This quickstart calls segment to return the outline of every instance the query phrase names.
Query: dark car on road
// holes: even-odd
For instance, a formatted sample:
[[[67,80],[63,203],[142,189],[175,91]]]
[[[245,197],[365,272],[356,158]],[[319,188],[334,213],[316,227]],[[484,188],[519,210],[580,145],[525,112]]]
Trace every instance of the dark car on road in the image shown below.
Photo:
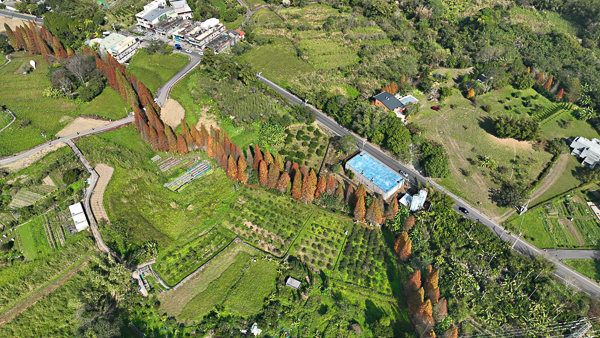
[[[431,109],[435,111],[440,111],[440,108],[436,106],[432,106]]]
[[[459,209],[459,211],[466,215],[470,213],[469,212],[466,208],[462,207],[457,208]]]

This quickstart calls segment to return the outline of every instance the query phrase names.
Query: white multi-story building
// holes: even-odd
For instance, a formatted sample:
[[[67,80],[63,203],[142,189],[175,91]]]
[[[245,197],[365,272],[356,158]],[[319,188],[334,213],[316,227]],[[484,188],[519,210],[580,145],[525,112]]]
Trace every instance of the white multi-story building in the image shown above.
[[[141,12],[136,14],[136,19],[139,25],[145,28],[149,29],[153,29],[154,25],[166,19],[176,17],[177,13],[171,8],[167,7],[166,0],[155,0],[150,3],[144,6],[144,10]]]
[[[220,23],[218,19],[213,18],[202,22],[196,22],[188,21],[172,34],[175,42],[182,42],[187,43],[198,49],[205,49],[208,44],[222,35],[226,29],[224,24]]]
[[[589,166],[590,168],[594,168],[600,161],[600,140],[593,138],[591,141],[586,138],[580,136],[575,138],[569,147],[572,148],[571,154],[577,156],[581,160],[582,160],[581,164]]]
[[[178,16],[183,18],[184,19],[191,19],[193,18],[193,14],[191,9],[188,4],[186,0],[182,0],[180,1],[175,1],[171,2],[172,7]]]
[[[108,53],[120,63],[124,63],[130,59],[140,47],[140,42],[137,38],[133,37],[129,37],[116,33],[112,33],[105,38],[101,40],[99,47],[100,55],[105,61]]]

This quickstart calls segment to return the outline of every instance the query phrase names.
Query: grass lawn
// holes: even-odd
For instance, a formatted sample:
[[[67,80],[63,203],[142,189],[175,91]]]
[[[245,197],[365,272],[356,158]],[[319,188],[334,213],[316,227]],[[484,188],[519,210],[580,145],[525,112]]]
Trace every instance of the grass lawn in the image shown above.
[[[237,19],[233,22],[225,22],[225,25],[227,29],[231,29],[235,30],[239,29],[242,25],[246,17],[246,16],[244,13],[243,15],[239,15]]]
[[[244,274],[244,272],[251,263],[252,256],[245,252],[239,252],[235,258],[235,262],[228,267],[218,278],[212,281],[204,291],[196,295],[185,307],[181,312],[180,319],[186,319],[199,320],[217,305],[222,303],[229,294],[232,288],[237,284]]]
[[[148,89],[153,93],[161,86],[188,64],[188,57],[182,54],[174,53],[167,55],[157,54],[148,54],[144,48],[137,51],[137,52],[129,62],[129,71],[145,84]]]
[[[580,185],[581,181],[577,180],[574,175],[576,168],[581,167],[581,165],[578,161],[575,156],[567,155],[569,156],[566,168],[564,170],[560,176],[556,180],[553,185],[552,185],[539,197],[531,202],[531,206],[541,202],[542,202]]]
[[[21,241],[22,245],[23,253],[26,259],[31,261],[37,258],[37,254],[35,242],[33,234],[31,228],[31,224],[26,224],[18,227],[18,231]]]
[[[244,273],[242,277],[229,292],[226,299],[223,304],[226,309],[237,312],[243,316],[248,316],[260,312],[264,304],[264,299],[275,290],[275,280],[278,274],[277,269],[278,264],[272,261],[257,258],[256,262],[252,262]]]
[[[249,10],[253,10],[257,8],[266,4],[266,2],[262,0],[249,0],[245,1],[246,5],[251,9]]]
[[[160,174],[150,160],[156,153],[144,144],[132,125],[118,130],[98,136],[81,139],[78,144],[80,148],[93,164],[104,163],[116,168],[104,196],[104,204],[111,221],[127,220],[131,233],[128,243],[134,245],[140,245],[151,239],[157,240],[162,251],[167,251],[175,241],[181,244],[195,239],[204,231],[210,227],[228,206],[235,193],[231,188],[232,183],[220,169],[195,181],[184,192],[178,193],[169,190],[162,185],[169,182],[178,174],[167,172]],[[118,250],[126,250],[122,236],[117,232],[113,232],[111,226],[101,229],[107,236],[107,242]],[[119,248],[119,243],[124,244]],[[162,153],[161,156],[169,156]]]
[[[444,101],[441,111],[437,113],[429,108],[440,103],[428,101],[421,95],[415,94],[422,104],[423,111],[409,120],[425,128],[425,137],[442,143],[449,155],[451,176],[441,180],[441,184],[474,205],[478,202],[483,203],[477,208],[489,216],[500,216],[506,209],[493,204],[490,198],[490,190],[497,187],[493,180],[494,175],[499,173],[472,165],[469,160],[481,156],[489,156],[501,166],[508,167],[507,179],[514,179],[519,171],[522,179],[529,183],[535,180],[541,171],[551,159],[551,154],[541,150],[534,150],[530,142],[522,142],[511,139],[500,139],[492,135],[490,115],[481,109],[474,106],[459,93],[455,91],[454,95]],[[511,163],[518,157],[519,161],[515,164]],[[464,174],[465,170],[470,176]]]
[[[11,115],[7,112],[3,111],[0,111],[0,130],[2,129],[10,123],[13,119]]]
[[[291,79],[302,74],[314,71],[314,67],[310,64],[300,59],[289,49],[293,47],[289,40],[285,39],[287,42],[273,45],[267,44],[253,49],[236,58],[239,60],[251,64],[257,72],[262,72],[262,75],[271,80],[281,83],[287,82]],[[277,54],[277,58],[272,56]]]
[[[131,110],[121,96],[113,89],[107,86],[100,95],[89,103],[83,105],[83,106],[79,112],[82,115],[102,116],[108,119],[116,120],[127,116],[125,109]]]
[[[541,135],[547,139],[560,138],[564,138],[580,136],[590,139],[600,137],[600,135],[596,129],[591,126],[589,122],[578,120],[573,117],[572,113],[565,112],[544,122],[541,127]],[[564,121],[568,121],[566,127]]]
[[[165,312],[177,317],[190,301],[199,294],[206,290],[211,283],[216,280],[233,264],[242,259],[241,253],[249,257],[257,254],[258,251],[242,243],[234,243],[223,251],[214,259],[210,263],[206,265],[204,269],[176,290],[174,290],[159,295],[159,299],[162,303],[160,309],[161,313]]]
[[[600,265],[598,261],[591,259],[583,259],[579,260],[563,260],[563,262],[572,268],[589,278],[598,282],[600,282]]]
[[[107,94],[107,90],[91,102],[86,104],[71,100],[42,97],[42,92],[51,85],[46,75],[48,67],[40,56],[31,56],[26,53],[20,52],[13,54],[13,61],[0,70],[0,76],[4,81],[0,89],[0,104],[6,105],[17,117],[17,121],[3,132],[0,138],[0,156],[11,154],[30,148],[45,141],[40,133],[46,133],[49,140],[56,133],[65,127],[75,117],[83,114],[115,119],[124,115],[124,111],[121,107],[123,100],[115,95]],[[37,63],[37,69],[27,75],[13,74],[23,63],[27,63],[34,59]]]

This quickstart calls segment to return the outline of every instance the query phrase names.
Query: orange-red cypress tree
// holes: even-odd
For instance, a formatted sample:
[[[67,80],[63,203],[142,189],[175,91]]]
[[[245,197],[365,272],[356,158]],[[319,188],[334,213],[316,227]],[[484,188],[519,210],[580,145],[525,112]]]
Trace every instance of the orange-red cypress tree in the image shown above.
[[[556,95],[556,99],[561,100],[563,97],[564,93],[564,89],[562,88],[561,88]]]
[[[271,165],[268,172],[268,180],[267,184],[268,188],[272,189],[276,189],[277,183],[279,179],[279,171],[277,167],[273,164],[271,164]]]
[[[286,193],[290,180],[289,174],[287,172],[283,172],[280,176],[278,181],[277,184],[277,188],[280,192],[285,193]]]
[[[324,176],[321,176],[319,179],[316,187],[315,196],[317,198],[325,191],[326,185],[326,180]]]
[[[223,143],[224,150],[227,155],[230,155],[231,153],[231,142],[227,134],[225,132],[224,135],[225,133]]]
[[[356,199],[354,189],[352,185],[350,184],[348,187],[348,189],[346,191],[345,203],[348,205],[353,205],[356,203]]]
[[[211,138],[209,134],[207,138],[207,142],[206,151],[208,156],[212,158],[214,157],[213,148],[213,141],[212,136]]]
[[[300,167],[300,172],[302,173],[303,177],[308,175],[309,174],[309,170],[307,166],[304,164],[303,163]]]
[[[378,200],[374,199],[368,209],[366,213],[366,220],[370,223],[379,224],[382,222],[382,218]]]
[[[553,80],[553,76],[550,76],[550,77],[545,83],[543,86],[544,89],[549,90],[550,90],[550,89],[552,85]]]
[[[333,195],[335,192],[337,185],[336,181],[333,176],[329,176],[327,179],[326,189],[326,193],[330,195]]]
[[[269,168],[274,162],[274,160],[272,156],[269,151],[265,151],[264,154],[264,160],[266,163]]]
[[[305,176],[303,180],[302,187],[302,193],[301,200],[306,203],[310,203],[314,199],[314,195],[316,187],[315,186],[310,178],[310,176]]]
[[[293,163],[289,172],[291,179],[294,180],[296,173],[299,173],[299,165],[297,163]]]
[[[215,153],[215,157],[217,161],[217,164],[221,166],[222,164],[222,159],[224,154],[223,149],[220,143],[218,144],[216,144]]]
[[[229,156],[228,158],[227,175],[229,179],[236,181],[238,180],[238,172],[236,163],[232,156]]]
[[[274,163],[277,167],[280,172],[284,171],[285,167],[283,160],[283,159],[279,153],[275,154]]]
[[[405,290],[409,293],[417,291],[421,286],[421,271],[416,269],[409,279],[405,285]]]
[[[158,135],[154,127],[150,126],[149,127],[149,143],[152,148],[156,150],[158,149]]]
[[[241,148],[238,146],[236,146],[235,153],[235,158],[239,158],[244,156],[243,155]]]
[[[168,151],[172,153],[178,152],[177,151],[177,140],[170,126],[167,125],[165,129],[165,133],[167,138],[168,146]]]
[[[292,197],[297,201],[299,201],[302,196],[302,175],[299,171],[294,175],[293,182],[291,192]]]
[[[177,134],[177,150],[180,155],[184,155],[188,153],[189,152],[188,149],[187,145],[182,135],[181,134]]]
[[[475,92],[473,88],[471,88],[468,92],[466,98],[469,99],[475,96]]]
[[[263,161],[263,156],[258,145],[255,145],[255,150],[254,154],[253,167],[254,170],[258,170],[260,162],[261,161]]]
[[[365,209],[365,199],[363,196],[359,196],[356,204],[354,210],[354,217],[357,221],[362,222],[364,219],[366,210]]]
[[[240,181],[241,182],[245,184],[247,181],[248,180],[246,172],[247,165],[245,160],[242,155],[238,159],[237,166],[238,174],[238,178]]]
[[[227,173],[228,167],[228,157],[227,155],[223,153],[221,157],[221,165],[224,171]]]
[[[388,215],[387,216],[391,219],[395,218],[396,215],[398,211],[399,206],[398,205],[397,198],[395,197],[393,197],[389,205]]]
[[[408,232],[409,231],[410,231],[415,224],[416,219],[415,218],[413,215],[410,215],[405,221],[404,227],[404,231]]]
[[[268,171],[266,163],[264,160],[261,160],[259,164],[259,181],[261,185],[265,186],[268,182]]]
[[[8,37],[10,45],[12,46],[14,50],[19,50],[19,46],[17,40],[17,39],[13,31],[10,26],[7,25],[7,23],[4,23],[4,27]]]
[[[410,238],[408,237],[408,233],[404,231],[400,235],[395,243],[394,249],[402,261],[407,261],[410,256],[412,248],[412,243]]]
[[[366,198],[367,195],[365,186],[361,184],[359,184],[355,191],[355,196],[357,199],[361,196]]]
[[[169,146],[167,138],[164,130],[159,130],[157,131],[158,137],[158,149],[162,151],[167,151],[169,150]]]
[[[21,30],[20,31],[19,27],[16,27],[14,31],[15,37],[17,41],[18,47],[20,47],[15,50],[22,50],[26,49],[26,43]]]

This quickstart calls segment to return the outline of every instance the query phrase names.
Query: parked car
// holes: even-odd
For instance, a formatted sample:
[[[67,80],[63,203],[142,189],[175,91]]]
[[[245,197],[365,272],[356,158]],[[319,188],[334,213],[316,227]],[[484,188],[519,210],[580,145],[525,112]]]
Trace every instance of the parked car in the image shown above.
[[[404,176],[408,178],[408,175],[405,171],[401,170],[400,169],[399,173]]]
[[[462,207],[459,207],[459,211],[466,215],[470,214],[469,213],[469,212],[466,208]]]
[[[188,49],[185,49],[186,54],[187,53],[190,53],[191,55],[192,51],[193,50]]]
[[[432,106],[431,109],[435,111],[440,111],[440,108],[436,106]]]

